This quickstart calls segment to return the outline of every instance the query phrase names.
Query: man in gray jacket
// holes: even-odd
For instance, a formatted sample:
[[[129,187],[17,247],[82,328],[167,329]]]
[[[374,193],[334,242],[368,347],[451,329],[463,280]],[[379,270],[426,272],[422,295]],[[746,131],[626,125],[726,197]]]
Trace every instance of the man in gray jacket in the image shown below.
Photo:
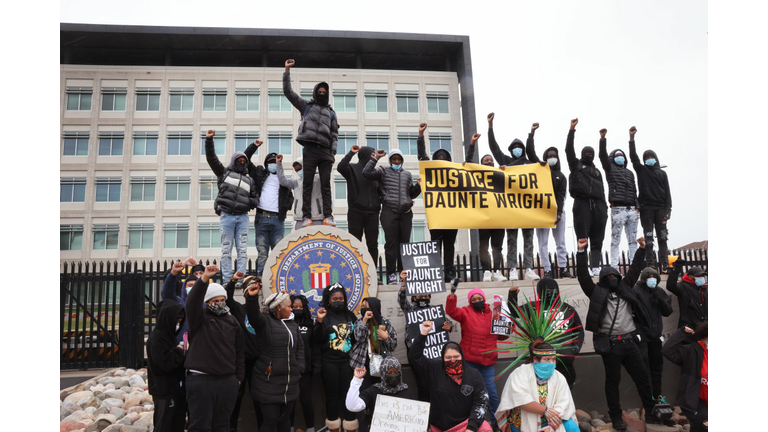
[[[331,173],[337,149],[338,129],[338,122],[334,111],[329,104],[329,85],[325,82],[320,82],[314,87],[312,100],[307,101],[292,90],[290,79],[290,68],[295,64],[295,60],[290,59],[285,61],[285,72],[283,76],[283,91],[285,96],[301,114],[301,121],[296,139],[303,147],[303,202],[310,202],[312,193],[315,172],[319,169],[323,204],[324,225],[336,226],[332,214]],[[312,224],[311,206],[304,206],[303,213],[302,226],[308,226]]]

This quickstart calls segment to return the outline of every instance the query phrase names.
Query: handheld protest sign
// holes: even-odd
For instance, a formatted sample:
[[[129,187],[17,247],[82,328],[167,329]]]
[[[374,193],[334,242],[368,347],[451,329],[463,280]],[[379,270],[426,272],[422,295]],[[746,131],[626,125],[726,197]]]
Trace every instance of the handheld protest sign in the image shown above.
[[[429,421],[430,403],[414,400],[400,398],[379,394],[376,399],[374,410],[371,422],[370,432],[426,432],[429,428]]]
[[[494,295],[492,307],[492,321],[491,334],[502,335],[510,335],[510,328],[513,323],[509,316],[510,313],[508,305],[505,299],[500,295]]]
[[[433,294],[446,291],[440,251],[440,245],[438,241],[427,241],[429,242],[407,243],[400,244],[400,253],[404,269],[408,274],[406,281],[406,295],[411,296]]]
[[[442,329],[446,319],[444,310],[442,305],[427,308],[411,311],[406,314],[406,327],[408,335],[417,335],[421,333],[421,326],[424,321],[432,321],[434,324],[432,330],[426,337],[424,356],[431,359],[441,358],[442,349],[444,344],[451,340],[447,331]],[[414,337],[412,337],[410,342],[412,345]]]

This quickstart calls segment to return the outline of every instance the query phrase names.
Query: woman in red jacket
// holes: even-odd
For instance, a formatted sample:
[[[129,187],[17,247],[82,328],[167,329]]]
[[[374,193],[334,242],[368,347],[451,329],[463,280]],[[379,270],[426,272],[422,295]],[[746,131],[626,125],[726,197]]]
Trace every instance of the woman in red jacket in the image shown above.
[[[461,308],[457,308],[457,297],[454,292],[448,295],[446,303],[446,313],[461,324],[461,340],[460,345],[463,351],[465,364],[481,372],[489,394],[492,426],[496,428],[496,420],[494,414],[499,405],[499,401],[495,381],[495,367],[498,357],[498,352],[487,352],[497,349],[497,341],[508,337],[491,334],[492,322],[492,312],[490,307],[485,301],[485,294],[480,288],[474,288],[468,292],[469,305]]]

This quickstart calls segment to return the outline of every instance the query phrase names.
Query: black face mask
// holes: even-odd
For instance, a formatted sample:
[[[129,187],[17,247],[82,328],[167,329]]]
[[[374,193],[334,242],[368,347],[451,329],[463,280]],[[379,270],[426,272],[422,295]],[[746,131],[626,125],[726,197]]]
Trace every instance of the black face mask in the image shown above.
[[[246,164],[239,161],[235,161],[234,167],[235,165],[235,170],[239,172],[244,172],[246,167]]]
[[[304,315],[304,309],[295,309],[293,310],[294,318],[297,319],[301,319]]]
[[[477,311],[481,311],[484,309],[485,303],[485,302],[481,300],[481,301],[472,302],[471,304],[473,308]]]
[[[609,288],[611,291],[616,291],[618,288],[619,283],[619,279],[615,277],[611,278],[608,278],[608,282]]]
[[[318,103],[319,104],[323,106],[327,105],[329,100],[327,93],[324,95],[322,95],[318,93],[316,99]]]
[[[583,163],[588,164],[592,164],[594,160],[594,156],[585,156],[587,155],[581,157],[581,159]]]
[[[390,387],[395,387],[400,384],[401,380],[401,375],[399,374],[386,374],[384,377],[384,381],[387,386]]]
[[[338,312],[338,313],[342,312],[346,309],[346,305],[344,301],[335,301],[331,303],[330,307],[334,312]]]
[[[425,308],[429,307],[430,301],[430,299],[417,299],[415,302],[418,308]]]
[[[370,311],[370,308],[361,307],[360,310],[361,317],[364,318],[366,314],[366,312]]]

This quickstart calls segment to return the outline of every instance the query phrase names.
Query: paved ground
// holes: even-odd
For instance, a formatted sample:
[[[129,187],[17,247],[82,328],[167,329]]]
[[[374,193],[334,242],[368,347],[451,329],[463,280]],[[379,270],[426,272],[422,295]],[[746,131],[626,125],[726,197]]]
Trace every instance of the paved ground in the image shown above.
[[[88,370],[64,370],[60,371],[60,390],[76,385],[89,379],[102,374],[112,369],[90,369]]]

